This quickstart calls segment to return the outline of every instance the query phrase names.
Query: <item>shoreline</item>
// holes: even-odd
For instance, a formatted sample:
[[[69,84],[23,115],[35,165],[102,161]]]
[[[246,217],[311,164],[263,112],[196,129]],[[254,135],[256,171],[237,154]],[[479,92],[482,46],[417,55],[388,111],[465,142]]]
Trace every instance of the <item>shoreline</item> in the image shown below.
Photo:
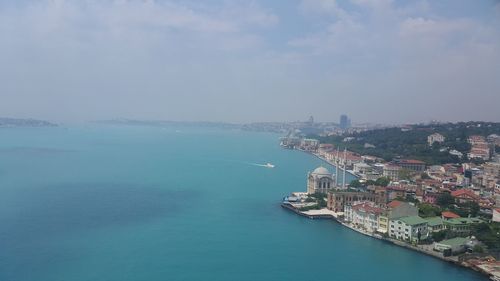
[[[319,210],[318,214],[313,214],[299,210],[292,205],[282,202],[281,207],[293,212],[298,215],[310,219],[329,219],[359,234],[388,243],[392,245],[407,249],[439,260],[445,262],[449,263],[462,268],[471,270],[482,275],[491,280],[495,280],[500,281],[500,276],[494,274],[483,268],[478,265],[461,262],[457,256],[444,257],[441,253],[411,245],[405,242],[361,230],[339,219],[338,215],[328,214],[324,211],[322,214],[321,210],[325,210],[327,208]],[[314,153],[307,151],[294,149],[316,157],[330,165],[336,167],[336,172],[339,170],[343,170],[322,157]],[[346,172],[357,178],[360,178],[356,175],[346,171]]]
[[[342,226],[358,234],[366,236],[371,238],[376,239],[388,244],[402,248],[428,256],[464,269],[468,269],[480,274],[487,278],[491,280],[500,280],[500,279],[495,279],[495,275],[479,267],[473,265],[465,264],[463,262],[459,261],[458,256],[444,257],[439,252],[435,252],[431,250],[426,250],[422,248],[411,245],[402,241],[384,237],[371,233],[364,231],[353,226],[347,223],[342,221],[337,217],[333,215],[321,214],[315,215],[304,212],[297,209],[289,204],[281,203],[281,207],[290,211],[300,216],[310,219],[332,220]]]

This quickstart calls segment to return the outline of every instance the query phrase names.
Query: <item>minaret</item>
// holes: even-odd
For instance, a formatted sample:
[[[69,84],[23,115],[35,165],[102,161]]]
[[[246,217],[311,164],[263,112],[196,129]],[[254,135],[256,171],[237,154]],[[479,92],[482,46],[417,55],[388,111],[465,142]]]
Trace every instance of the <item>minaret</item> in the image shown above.
[[[347,187],[345,186],[346,180],[346,151],[347,151],[345,147],[344,152],[344,156],[343,171],[343,186],[342,186],[344,190]]]
[[[338,186],[338,177],[339,173],[338,172],[340,171],[338,171],[340,167],[339,166],[339,160],[338,162],[339,153],[338,148],[337,148],[335,160],[335,167],[336,171],[335,178],[335,188],[339,187]]]

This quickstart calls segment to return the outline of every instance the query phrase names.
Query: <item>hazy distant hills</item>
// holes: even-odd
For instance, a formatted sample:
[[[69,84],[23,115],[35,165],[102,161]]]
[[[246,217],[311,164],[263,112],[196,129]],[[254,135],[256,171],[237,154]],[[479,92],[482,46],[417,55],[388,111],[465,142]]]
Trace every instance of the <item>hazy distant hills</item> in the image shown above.
[[[3,127],[54,127],[58,125],[47,121],[34,119],[9,118],[1,118],[0,116],[0,128]]]
[[[241,128],[241,125],[231,123],[215,122],[206,122],[198,121],[200,122],[194,121],[190,122],[188,121],[179,121],[157,120],[145,120],[123,119],[113,119],[111,120],[103,120],[93,121],[93,123],[104,124],[120,125],[151,126],[156,126],[160,127],[167,126],[181,126],[204,127],[222,128],[231,129],[237,129]]]

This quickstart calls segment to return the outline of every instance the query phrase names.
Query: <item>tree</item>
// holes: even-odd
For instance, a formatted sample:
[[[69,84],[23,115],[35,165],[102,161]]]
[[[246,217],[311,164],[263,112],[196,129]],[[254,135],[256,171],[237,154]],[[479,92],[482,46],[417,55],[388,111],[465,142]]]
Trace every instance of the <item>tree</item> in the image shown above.
[[[473,248],[473,252],[476,253],[484,253],[485,251],[485,249],[480,245],[475,245]]]
[[[407,169],[401,169],[398,174],[399,178],[402,180],[411,180],[412,177],[414,173],[411,171]]]
[[[412,195],[408,194],[407,196],[406,194],[405,200],[406,202],[415,203],[419,203],[419,200]]]
[[[431,179],[431,177],[426,173],[422,173],[421,175],[421,179]]]
[[[476,165],[481,165],[485,163],[486,161],[480,158],[474,158],[469,160]]]
[[[384,186],[384,187],[388,185],[390,183],[390,179],[386,177],[382,177],[378,178],[375,182],[375,185],[380,186]]]
[[[445,192],[445,193],[440,194],[437,198],[436,202],[439,206],[443,207],[447,207],[455,203],[455,199],[453,197],[450,193]]]
[[[367,186],[374,185],[376,185],[376,182],[373,180],[367,180],[366,183]]]
[[[474,226],[472,230],[472,234],[480,241],[484,243],[489,249],[500,249],[500,225],[497,223],[491,223],[489,224],[485,223],[481,223]]]
[[[480,210],[480,206],[475,202],[472,201],[461,204],[460,206],[466,214],[472,216],[472,217],[476,217],[478,214]]]
[[[321,209],[326,208],[327,206],[327,201],[323,198],[319,198],[317,202],[318,203],[318,207]]]
[[[438,242],[439,242],[445,239],[450,238],[450,236],[451,234],[449,230],[442,230],[438,232],[434,232],[431,234],[433,241]]]
[[[349,187],[355,188],[359,188],[363,186],[361,182],[357,179],[355,180],[354,180],[349,183]]]
[[[432,205],[432,204],[425,203],[418,205],[419,209],[419,215],[422,217],[433,217],[438,216],[441,212],[441,208],[437,206]]]

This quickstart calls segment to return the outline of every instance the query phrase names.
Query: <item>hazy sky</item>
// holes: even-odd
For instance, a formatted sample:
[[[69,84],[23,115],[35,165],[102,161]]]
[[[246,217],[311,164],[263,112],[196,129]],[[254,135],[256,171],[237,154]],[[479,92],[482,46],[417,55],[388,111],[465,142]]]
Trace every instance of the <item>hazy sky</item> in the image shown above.
[[[346,113],[356,122],[397,122],[476,120],[500,121],[500,0],[410,0],[406,1],[376,0],[205,0],[201,1],[141,0],[0,0],[0,116],[41,118],[61,122],[116,118],[225,121],[233,122],[303,120],[312,114],[316,120],[337,121],[340,113]]]

